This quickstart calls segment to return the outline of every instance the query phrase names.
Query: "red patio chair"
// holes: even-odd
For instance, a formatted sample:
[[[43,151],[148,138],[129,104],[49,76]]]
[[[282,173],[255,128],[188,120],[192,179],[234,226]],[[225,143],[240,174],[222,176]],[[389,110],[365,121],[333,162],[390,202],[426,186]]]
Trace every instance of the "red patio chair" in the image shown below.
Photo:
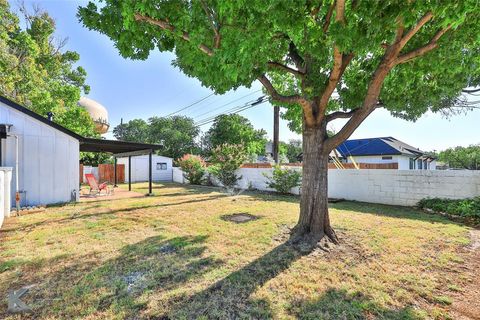
[[[106,195],[110,194],[110,190],[109,190],[107,182],[106,182],[99,184],[98,183],[95,178],[93,174],[85,174],[85,178],[86,178],[90,188],[90,194],[97,195],[95,194],[100,194],[102,190],[105,190]]]

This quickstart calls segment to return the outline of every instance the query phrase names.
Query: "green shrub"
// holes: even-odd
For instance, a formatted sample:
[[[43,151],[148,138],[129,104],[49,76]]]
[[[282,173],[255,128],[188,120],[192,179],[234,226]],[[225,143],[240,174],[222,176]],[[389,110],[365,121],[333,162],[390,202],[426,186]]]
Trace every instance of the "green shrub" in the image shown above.
[[[222,144],[213,149],[211,159],[210,157],[211,166],[209,166],[208,171],[223,184],[224,188],[230,189],[234,188],[241,176],[237,176],[236,172],[248,157],[244,147],[242,145],[234,144]]]
[[[455,200],[438,198],[429,198],[423,199],[419,201],[418,206],[423,209],[430,209],[436,212],[443,212],[452,215],[458,216],[480,222],[480,197],[475,197],[475,198]]]
[[[268,179],[267,186],[274,189],[280,193],[286,194],[289,193],[292,188],[300,186],[301,178],[301,173],[297,170],[287,168],[283,168],[279,166],[275,166],[273,169],[272,176],[264,175]]]
[[[206,165],[204,160],[199,156],[187,154],[181,158],[177,160],[177,165],[181,168],[184,173],[184,177],[189,180],[189,183],[198,185],[202,183],[204,175],[206,171]]]

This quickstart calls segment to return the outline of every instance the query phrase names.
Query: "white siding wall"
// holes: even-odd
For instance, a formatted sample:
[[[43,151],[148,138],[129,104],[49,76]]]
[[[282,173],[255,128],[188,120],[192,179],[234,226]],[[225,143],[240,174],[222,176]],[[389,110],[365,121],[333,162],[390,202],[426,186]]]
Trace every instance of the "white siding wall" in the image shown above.
[[[373,169],[367,170],[345,170],[331,169],[329,173],[328,179],[329,197],[383,204],[411,206],[415,205],[423,198],[432,197],[459,199],[480,196],[480,171],[454,170],[377,170]],[[242,177],[238,184],[240,188],[247,188],[249,184],[256,189],[272,191],[267,188],[265,174],[269,175],[273,169],[241,168],[238,172]],[[174,168],[174,182],[187,183],[182,177],[182,171],[178,168]],[[294,194],[299,194],[300,190],[297,188],[290,191]]]
[[[0,124],[13,124],[10,134],[19,136],[19,190],[26,192],[27,205],[47,204],[72,201],[72,192],[76,192],[78,201],[79,175],[79,141],[74,138],[0,102]],[[2,162],[3,166],[15,167],[15,138],[11,136],[2,141]],[[13,172],[11,194],[11,205],[15,204],[15,172]],[[24,198],[21,205],[25,204]]]
[[[384,160],[383,161],[382,156],[355,156],[354,158],[355,162],[360,163],[398,163],[398,170],[410,170],[410,157],[403,155],[391,155],[392,159]],[[436,170],[436,161],[431,161],[429,170]],[[347,162],[351,164],[351,159],[347,157]],[[385,156],[389,157],[388,155]]]
[[[156,155],[152,155],[152,181],[172,181],[172,171],[173,159],[171,158]],[[148,181],[149,167],[148,163],[149,155],[143,155],[141,156],[135,156],[131,158],[132,166],[132,182],[137,182]],[[125,165],[125,182],[128,182],[128,156],[123,158],[118,158],[116,163]],[[160,168],[157,168],[157,163],[167,163],[167,170],[160,170]]]

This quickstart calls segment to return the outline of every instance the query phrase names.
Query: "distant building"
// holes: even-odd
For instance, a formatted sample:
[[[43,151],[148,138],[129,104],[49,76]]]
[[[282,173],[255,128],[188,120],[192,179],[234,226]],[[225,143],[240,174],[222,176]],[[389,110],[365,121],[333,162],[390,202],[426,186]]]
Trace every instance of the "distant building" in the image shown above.
[[[356,163],[372,163],[377,164],[398,163],[398,170],[436,170],[436,158],[414,147],[392,137],[381,137],[377,138],[355,139],[344,141],[337,149],[340,157],[345,163],[351,163],[353,158]]]

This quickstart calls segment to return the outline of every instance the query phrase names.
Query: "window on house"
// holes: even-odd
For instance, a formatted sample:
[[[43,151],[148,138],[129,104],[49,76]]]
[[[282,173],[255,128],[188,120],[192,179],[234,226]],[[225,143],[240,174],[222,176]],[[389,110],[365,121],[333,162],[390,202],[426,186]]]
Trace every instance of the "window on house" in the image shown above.
[[[415,169],[415,160],[413,158],[409,158],[409,169],[411,170]]]
[[[392,160],[392,156],[382,156],[382,160]]]
[[[427,170],[428,168],[428,164],[427,160],[424,160],[424,167],[423,165],[424,170]]]
[[[422,167],[423,163],[423,161],[421,160],[419,160],[417,161],[418,167],[419,170],[423,169],[423,165]]]
[[[157,166],[157,170],[167,170],[167,163],[163,163],[164,162],[160,163],[157,163],[156,168]]]

